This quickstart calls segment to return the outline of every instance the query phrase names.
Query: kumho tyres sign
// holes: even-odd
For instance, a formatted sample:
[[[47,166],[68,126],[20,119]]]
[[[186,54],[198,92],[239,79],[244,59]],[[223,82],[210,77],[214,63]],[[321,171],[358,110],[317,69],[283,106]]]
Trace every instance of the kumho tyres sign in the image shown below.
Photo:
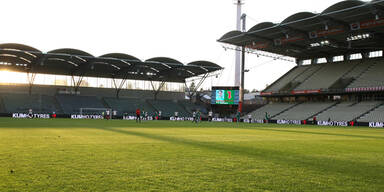
[[[369,125],[369,127],[374,128],[383,128],[384,127],[384,123],[382,122],[370,122]]]
[[[71,115],[71,119],[103,119],[105,118],[101,115]]]
[[[300,120],[277,120],[277,124],[286,124],[301,125],[302,124]]]
[[[322,126],[335,126],[346,127],[348,126],[348,122],[346,121],[319,121],[318,120],[317,125]]]
[[[13,113],[12,116],[12,118],[22,119],[31,118],[49,119],[50,117],[50,115],[48,114],[33,114],[29,115],[31,114],[19,113]]]

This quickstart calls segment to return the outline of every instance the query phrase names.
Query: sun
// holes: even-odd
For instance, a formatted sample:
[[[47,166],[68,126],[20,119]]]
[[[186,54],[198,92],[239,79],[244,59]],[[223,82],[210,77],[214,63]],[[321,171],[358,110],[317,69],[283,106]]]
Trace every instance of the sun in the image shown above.
[[[5,83],[27,83],[27,78],[25,73],[15,72],[7,70],[0,70],[0,83],[4,84]]]

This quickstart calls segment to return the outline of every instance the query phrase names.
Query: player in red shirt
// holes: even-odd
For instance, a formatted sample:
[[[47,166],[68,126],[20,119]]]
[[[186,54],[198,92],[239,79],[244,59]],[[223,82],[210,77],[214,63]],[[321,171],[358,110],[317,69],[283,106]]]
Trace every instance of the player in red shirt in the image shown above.
[[[136,122],[140,122],[141,124],[141,113],[139,107],[136,111]]]

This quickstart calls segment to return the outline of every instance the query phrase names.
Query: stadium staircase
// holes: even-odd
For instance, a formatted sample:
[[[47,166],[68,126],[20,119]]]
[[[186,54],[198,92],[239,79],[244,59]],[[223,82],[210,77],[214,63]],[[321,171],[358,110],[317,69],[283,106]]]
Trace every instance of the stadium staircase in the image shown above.
[[[334,103],[334,104],[315,114],[310,117],[306,118],[309,119],[314,119],[312,118],[316,117],[321,114],[327,111],[332,108],[333,108],[339,104],[341,103],[339,102],[338,102]]]
[[[57,99],[57,97],[54,97],[53,99],[53,103],[57,111],[56,110],[56,114],[64,114],[64,112],[62,108]]]
[[[312,71],[311,70],[315,67],[308,67],[308,69],[303,73],[296,78],[296,79],[303,78],[296,82],[299,82],[299,84],[296,84],[298,85],[291,90],[298,90],[298,87],[303,84],[310,79],[312,79],[310,78],[324,67],[324,65],[322,65],[320,66],[316,69]]]
[[[104,107],[109,109],[114,108],[110,106],[105,100],[105,98],[101,98],[100,100]]]
[[[348,86],[348,87],[352,85],[361,78],[365,74],[370,72],[372,68],[373,68],[379,63],[373,62],[372,62],[368,64],[364,63],[366,64],[362,64],[360,65],[365,65],[366,67],[365,69],[360,72]]]
[[[353,67],[348,70],[336,81],[327,89],[332,90],[343,90],[349,86],[355,79],[355,77],[350,77],[349,75],[353,72],[359,69],[356,68],[362,64],[358,62],[353,66]]]
[[[366,112],[355,118],[357,120],[358,120],[369,114],[373,112],[377,109],[383,106],[384,106],[384,103],[382,103],[378,105]]]
[[[266,88],[265,90],[269,90],[274,87],[274,86],[285,78],[295,70],[297,70],[298,67],[295,67],[293,68],[286,73],[281,77]]]
[[[0,113],[6,113],[6,109],[4,103],[3,104],[3,99],[0,95]]]
[[[297,103],[291,106],[276,114],[270,117],[270,119],[274,119],[273,118],[278,116],[283,113],[299,105],[303,103],[304,102],[300,102],[298,103]]]

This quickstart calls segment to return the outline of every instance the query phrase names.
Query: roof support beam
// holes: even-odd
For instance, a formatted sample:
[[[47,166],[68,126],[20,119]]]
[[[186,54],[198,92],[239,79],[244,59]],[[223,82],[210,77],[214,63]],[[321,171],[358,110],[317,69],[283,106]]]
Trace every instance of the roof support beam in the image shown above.
[[[32,93],[32,87],[33,87],[36,76],[36,73],[34,73],[29,71],[27,72],[27,76],[29,87],[29,95],[33,94]]]
[[[152,80],[150,82],[153,90],[154,92],[154,100],[157,100],[157,97],[161,90],[164,86],[165,85],[165,81],[164,80],[160,82],[159,86],[156,88]]]
[[[207,74],[204,74],[199,80],[198,84],[193,87],[192,86],[188,86],[186,82],[185,85],[187,89],[187,92],[190,99],[191,101],[195,95],[196,96],[197,96],[198,90],[207,78],[209,76],[208,72]]]

